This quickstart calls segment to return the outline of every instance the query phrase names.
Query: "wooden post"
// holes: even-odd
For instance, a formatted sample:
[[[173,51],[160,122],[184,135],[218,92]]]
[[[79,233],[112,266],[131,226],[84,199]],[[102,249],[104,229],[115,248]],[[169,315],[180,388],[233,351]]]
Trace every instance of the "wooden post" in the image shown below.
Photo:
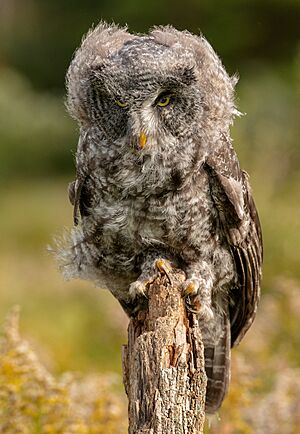
[[[166,275],[159,278],[149,287],[149,303],[147,309],[138,313],[136,318],[131,319],[128,328],[128,344],[123,347],[123,378],[126,392],[128,396],[129,434],[202,434],[205,417],[205,404],[206,376],[204,366],[203,346],[196,316],[186,310],[179,288],[180,284],[184,279],[183,272],[177,271],[170,273],[171,285]]]

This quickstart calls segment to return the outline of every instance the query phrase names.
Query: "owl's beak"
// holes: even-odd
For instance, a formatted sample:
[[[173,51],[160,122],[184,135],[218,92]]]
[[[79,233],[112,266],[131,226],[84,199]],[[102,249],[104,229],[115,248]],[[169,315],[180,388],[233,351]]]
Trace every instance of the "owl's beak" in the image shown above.
[[[145,133],[143,132],[141,132],[139,136],[139,145],[140,149],[143,149],[147,142],[147,137]]]

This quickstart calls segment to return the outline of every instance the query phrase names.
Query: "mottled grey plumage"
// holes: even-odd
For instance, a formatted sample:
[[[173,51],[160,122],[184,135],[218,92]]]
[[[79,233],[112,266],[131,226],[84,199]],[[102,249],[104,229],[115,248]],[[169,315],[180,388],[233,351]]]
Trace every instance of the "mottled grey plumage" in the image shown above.
[[[231,143],[229,128],[237,111],[234,105],[234,86],[237,79],[228,76],[215,52],[205,39],[167,27],[154,28],[147,36],[130,35],[127,30],[102,23],[89,33],[76,53],[67,75],[68,109],[80,125],[80,136],[76,158],[77,173],[75,182],[70,185],[69,194],[74,207],[75,226],[66,245],[60,252],[65,274],[69,277],[79,277],[93,280],[101,287],[106,286],[115,296],[129,315],[134,314],[142,301],[148,285],[156,274],[155,263],[160,258],[163,269],[173,265],[185,270],[186,280],[183,289],[189,308],[197,311],[203,334],[208,381],[206,407],[208,412],[215,412],[222,403],[229,381],[230,347],[238,343],[250,326],[255,316],[259,297],[262,259],[262,241],[259,221],[246,174],[240,169],[237,157]]]

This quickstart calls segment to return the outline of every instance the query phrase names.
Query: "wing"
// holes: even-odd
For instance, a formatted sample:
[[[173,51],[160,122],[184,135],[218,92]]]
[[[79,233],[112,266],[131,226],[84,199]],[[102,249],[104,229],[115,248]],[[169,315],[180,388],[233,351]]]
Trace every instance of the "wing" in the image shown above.
[[[207,158],[205,167],[209,174],[211,193],[219,214],[220,228],[226,237],[234,258],[238,277],[238,284],[230,292],[230,303],[229,308],[231,328],[231,346],[238,344],[251,325],[255,317],[260,296],[260,289],[262,262],[263,253],[261,228],[257,211],[252,197],[247,174],[240,169],[236,154],[229,140],[211,155]]]
[[[70,183],[68,188],[69,198],[71,203],[74,207],[73,211],[73,215],[74,225],[78,225],[79,221],[79,216],[83,217],[84,216],[88,215],[88,209],[91,204],[91,198],[89,193],[90,189],[88,185],[90,179],[89,172],[89,167],[88,162],[86,156],[86,150],[88,139],[88,132],[81,131],[78,144],[76,158],[76,180]]]

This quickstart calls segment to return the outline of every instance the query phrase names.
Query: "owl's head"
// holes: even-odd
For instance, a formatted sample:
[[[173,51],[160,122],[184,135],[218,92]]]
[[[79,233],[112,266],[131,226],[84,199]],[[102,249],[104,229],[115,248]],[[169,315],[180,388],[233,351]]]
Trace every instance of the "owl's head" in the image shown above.
[[[214,140],[223,133],[227,133],[236,110],[234,106],[233,94],[235,79],[230,79],[220,61],[210,45],[202,36],[195,36],[187,32],[181,32],[169,26],[154,28],[148,35],[140,36],[131,35],[126,29],[102,23],[89,33],[76,53],[67,73],[68,107],[70,112],[83,128],[98,128],[104,139],[111,143],[124,145],[147,152],[154,148],[170,148],[182,145],[193,146],[198,139]]]

